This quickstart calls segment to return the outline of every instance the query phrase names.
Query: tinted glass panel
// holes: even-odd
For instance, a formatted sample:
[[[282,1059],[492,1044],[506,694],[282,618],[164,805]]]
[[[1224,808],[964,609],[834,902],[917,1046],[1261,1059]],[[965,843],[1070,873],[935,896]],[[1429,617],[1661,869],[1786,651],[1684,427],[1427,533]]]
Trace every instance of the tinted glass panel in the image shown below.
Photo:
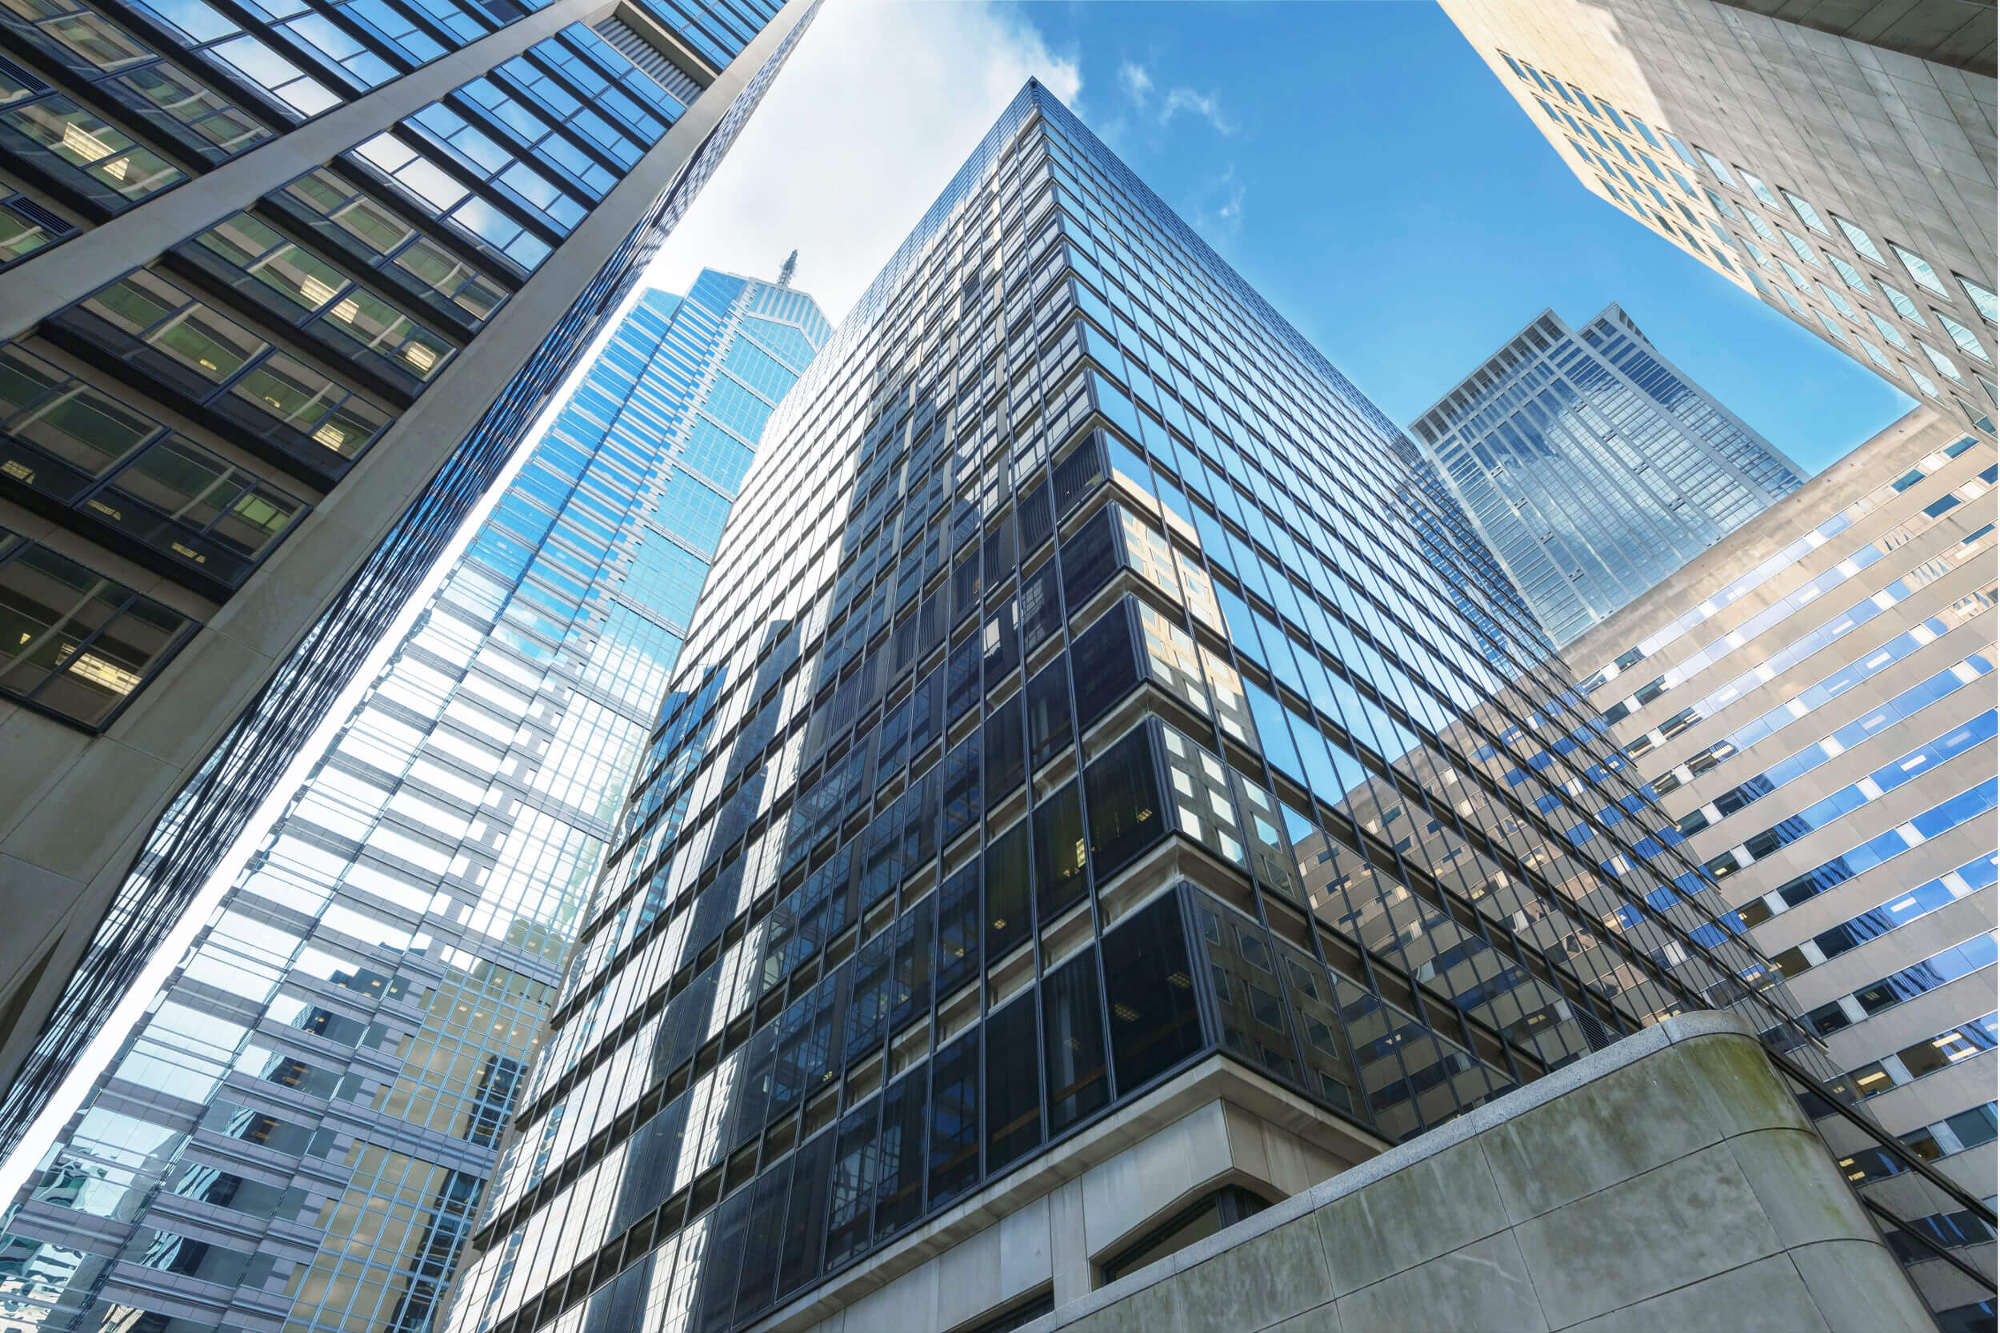
[[[986,1025],[987,1148],[989,1173],[997,1172],[1041,1142],[1041,1105],[1034,995],[1031,991],[988,1017]]]
[[[1159,898],[1104,935],[1104,971],[1108,993],[1114,1067],[1121,1095],[1127,1095],[1201,1049],[1204,1043],[1177,898],[1170,894]]]
[[[1042,987],[1044,1049],[1048,1072],[1049,1131],[1052,1136],[1085,1119],[1107,1104],[1109,1092],[1104,1057],[1104,1040],[1094,948],[1047,974]]]

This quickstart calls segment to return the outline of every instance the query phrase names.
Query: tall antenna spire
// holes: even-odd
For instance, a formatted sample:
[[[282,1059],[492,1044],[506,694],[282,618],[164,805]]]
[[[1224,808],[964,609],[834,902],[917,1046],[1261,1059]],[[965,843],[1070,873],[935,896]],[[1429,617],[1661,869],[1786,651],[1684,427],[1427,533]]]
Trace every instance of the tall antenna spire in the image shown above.
[[[780,287],[788,287],[794,275],[799,252],[795,248],[784,262],[775,284]]]

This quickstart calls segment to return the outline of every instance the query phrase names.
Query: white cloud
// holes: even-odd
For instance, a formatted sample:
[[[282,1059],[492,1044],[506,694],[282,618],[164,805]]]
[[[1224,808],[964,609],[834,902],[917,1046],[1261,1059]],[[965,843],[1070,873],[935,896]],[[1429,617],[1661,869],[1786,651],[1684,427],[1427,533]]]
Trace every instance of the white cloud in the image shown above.
[[[1245,183],[1237,174],[1235,164],[1231,163],[1201,191],[1201,200],[1195,208],[1193,220],[1195,227],[1213,244],[1224,242],[1238,233],[1241,226],[1245,196]]]
[[[1213,93],[1203,94],[1183,86],[1176,86],[1169,90],[1163,103],[1159,121],[1164,125],[1170,122],[1177,113],[1186,112],[1193,114],[1206,121],[1219,134],[1230,135],[1234,128],[1223,113],[1219,97]]]
[[[1120,86],[1133,103],[1142,108],[1146,105],[1152,86],[1152,79],[1144,66],[1128,61],[1120,64],[1117,75]]]
[[[772,279],[789,251],[800,250],[794,286],[813,297],[836,324],[1031,75],[1072,105],[1082,84],[1075,60],[1052,54],[1041,34],[1017,12],[978,5],[907,0],[828,0],[708,185],[663,247],[646,277],[651,285],[684,292],[704,266]]]

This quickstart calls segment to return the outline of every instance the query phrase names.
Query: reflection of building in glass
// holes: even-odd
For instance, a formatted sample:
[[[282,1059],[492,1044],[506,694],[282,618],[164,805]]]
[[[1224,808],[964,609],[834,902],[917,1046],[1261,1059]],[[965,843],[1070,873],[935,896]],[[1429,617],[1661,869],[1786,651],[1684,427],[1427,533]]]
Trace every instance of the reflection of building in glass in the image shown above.
[[[258,856],[51,1153],[42,1176],[10,1212],[0,1254],[10,1281],[0,1316],[56,1328],[420,1330],[430,1327],[493,1163],[628,782],[657,712],[714,548],[766,417],[830,331],[811,300],[797,291],[709,271],[682,297],[649,291],[626,316]]]
[[[645,766],[601,875],[446,1322],[453,1333],[734,1328],[1007,1328],[1678,1009],[1736,1002],[1763,1027],[1787,1023],[1786,999],[1732,937],[1698,947],[1713,893],[1633,910],[1672,877],[1641,858],[1616,807],[1640,799],[1487,563],[1471,541],[1410,443],[1056,100],[1032,82],[1002,116],[781,408],[723,544]],[[1309,898],[1294,848],[1315,843],[1367,867],[1334,893]],[[1493,774],[1538,752],[1546,728],[1579,733],[1515,788]],[[1420,843],[1365,822],[1393,803],[1435,831]]]
[[[1497,78],[1587,188],[1902,390],[1991,436],[1995,401],[1995,297],[1994,26],[1986,6],[1955,0],[1902,0],[1892,5],[1780,5],[1768,0],[1690,0],[1669,6],[1629,0],[1444,0],[1445,10]]]
[[[266,6],[137,0],[52,0],[0,7],[0,749],[8,758],[0,841],[9,930],[0,935],[0,1152],[13,1146],[504,463],[732,141],[804,18],[807,0],[779,15],[776,0],[377,1]]]
[[[1795,465],[1666,361],[1615,304],[1578,331],[1547,310],[1411,427],[1552,640],[1563,645],[1619,609],[1802,482]]]

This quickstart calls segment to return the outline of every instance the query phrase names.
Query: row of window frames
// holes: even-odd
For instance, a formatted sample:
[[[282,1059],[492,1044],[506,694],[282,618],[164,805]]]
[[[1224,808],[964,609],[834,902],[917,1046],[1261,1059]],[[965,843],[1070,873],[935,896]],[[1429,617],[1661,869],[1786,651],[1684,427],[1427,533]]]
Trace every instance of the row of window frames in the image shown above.
[[[1907,248],[1890,241],[1890,247],[1913,279],[1945,300],[1951,295],[1926,259]],[[1837,215],[1830,215],[1857,254],[1887,268],[1887,262],[1867,230]],[[1829,237],[1833,235],[1815,207],[1781,186],[1778,192],[1801,223],[1818,234]],[[1743,177],[1749,191],[1761,204],[1783,215],[1786,209],[1765,181],[1739,166],[1734,170]],[[1994,293],[1956,274],[1977,311],[1990,323],[1996,322]],[[1719,184],[1733,190],[1743,191],[1725,163],[1697,145],[1694,149]],[[1555,91],[1567,100],[1582,99],[1580,105],[1594,116],[1599,114],[1597,105],[1578,89],[1574,97],[1557,82]],[[1666,136],[1691,170],[1697,165],[1678,141]],[[1649,130],[1635,117],[1630,117],[1653,148],[1660,147]],[[1503,57],[1525,81],[1532,74],[1503,53]],[[1603,106],[1620,130],[1630,131],[1607,102]]]
[[[1049,673],[1045,672],[1037,676],[1036,680],[1030,688],[1032,689],[1042,684]],[[968,645],[976,645],[979,641],[977,637],[967,640]],[[1065,735],[1059,739],[1066,740],[1067,728],[1064,728]],[[1092,626],[1093,632],[1099,628],[1096,624]],[[1099,622],[1099,624],[1108,624],[1111,622]]]
[[[18,486],[79,516],[87,524],[122,534],[197,576],[202,591],[224,595],[239,585],[305,511],[307,503],[17,345],[0,347],[0,487]]]
[[[1084,465],[1095,469],[1095,476],[1083,481],[1065,477],[1065,469],[1071,468],[1091,450],[1106,448],[1105,444],[1092,444],[1072,455],[1054,470],[1059,507],[1063,515],[1073,512],[1075,497],[1104,479],[1106,467],[1100,454],[1094,464]],[[1018,513],[1023,549],[1037,549],[1044,538],[1040,535],[1050,522],[1043,491],[1032,489],[1024,493],[1027,497]],[[969,613],[970,589],[977,580],[976,571],[978,548],[973,548],[971,559],[961,558],[952,575],[954,588],[967,590],[966,601]],[[1011,539],[1003,519],[1002,528],[993,530],[988,537],[986,545],[989,557],[997,548],[996,543],[1003,534]],[[837,631],[837,627],[828,631],[830,637]],[[1012,547],[1010,540],[1001,545]]]
[[[986,1014],[983,1024],[1026,1025],[1022,1033],[998,1043],[979,1029],[942,1047],[927,1065],[892,1082],[885,1095],[842,1116],[840,1134],[849,1138],[872,1129],[881,1108],[894,1104],[919,1117],[902,1127],[901,1143],[911,1148],[909,1180],[888,1191],[868,1181],[858,1209],[829,1218],[829,1238],[839,1238],[844,1250],[826,1260],[828,1266],[842,1263],[965,1193],[977,1180],[1005,1168],[1044,1141],[1043,1112],[1051,1117],[1050,1139],[1066,1134],[1112,1103],[1105,1077],[1105,1038],[1096,1030],[1109,1010],[1111,1063],[1128,1098],[1198,1053],[1203,1041],[1185,939],[1166,939],[1164,923],[1148,919],[1172,913],[1175,896],[1168,895],[1108,932],[1104,946],[1108,950],[1139,941],[1141,932],[1154,936],[1123,950],[1117,964],[1107,963],[1106,979],[1118,989],[1151,970],[1156,997],[1169,999],[1166,1017],[1154,1020],[1126,997],[1097,1010],[1092,947],[1052,969],[1035,992]],[[1050,1099],[1040,1096],[1040,1070],[1022,1070],[1020,1057],[1037,1053],[1035,994],[1063,994],[1092,999],[1091,1023],[1058,1025],[1066,1035],[1060,1042],[1050,1028],[1051,1049],[1082,1054],[1085,1067]],[[934,1141],[927,1151],[923,1144],[924,1078],[974,1052],[982,1035],[986,1036],[987,1096],[960,1091],[945,1129],[949,1152],[941,1159]],[[1008,1076],[1001,1084],[1014,1092],[1016,1114],[993,1125],[991,1072],[996,1050]],[[550,1198],[579,1172],[567,1167],[554,1178]],[[1198,910],[1206,937],[1218,925],[1213,911]],[[1359,993],[1371,1012],[1384,1008],[1378,998]],[[1260,927],[1230,915],[1238,930],[1262,931]],[[979,1135],[981,1102],[987,1112],[988,1133]],[[1075,1065],[1073,1053],[1058,1062],[1051,1053],[1050,1064]],[[1079,1032],[1094,1038],[1081,1047],[1074,1043]],[[528,1210],[519,1210],[509,1224],[520,1225]],[[963,1080],[955,1073],[946,1086],[957,1087]],[[971,1067],[968,1075],[976,1087],[979,1071]],[[926,1178],[931,1185],[928,1206],[924,1203]],[[929,1104],[935,1114],[939,1104],[934,1094]],[[1133,1036],[1134,1023],[1148,1031]],[[986,1167],[980,1170],[983,1137]]]
[[[856,908],[848,903],[857,882],[863,885],[859,911],[865,913],[880,894],[870,897],[866,886],[878,867],[874,863],[872,850],[876,839],[871,835],[866,838],[858,838],[844,846],[833,864],[848,865],[848,874],[839,877],[843,885],[837,902],[829,901],[824,904],[826,910],[837,910],[838,920],[822,921],[812,928],[822,936],[843,925],[847,918],[856,914]],[[1041,906],[1040,917],[1045,925],[1054,914],[1059,914],[1081,896],[1082,875],[1070,875],[1050,868],[1048,856],[1036,857],[1034,898]],[[1076,822],[1074,791],[1067,789],[1042,803],[1035,809],[1036,846],[1046,852],[1053,843],[1059,860],[1064,840],[1049,838],[1046,829],[1065,823],[1065,811],[1069,811],[1068,823]],[[1029,881],[1025,834],[1029,824],[1015,824],[997,838],[989,852],[989,861],[997,857],[999,865],[1019,862],[1017,878],[1024,887]],[[996,948],[1002,951],[1012,947],[1017,938],[1025,935],[1029,915],[1025,889],[1022,903],[1009,909],[1016,924],[1009,930],[1005,928],[987,942],[989,957]],[[857,879],[853,862],[857,849],[862,849],[864,857]],[[912,787],[935,801],[937,794],[928,784],[921,788]],[[808,893],[813,899],[812,910],[817,910],[826,895],[823,891],[816,895]],[[822,872],[815,872],[810,880],[817,881],[823,878]],[[882,890],[892,886],[885,881],[875,887]],[[1017,849],[1010,846],[1016,839],[1023,845]],[[794,965],[810,954],[804,954],[792,961]],[[785,912],[787,905],[780,903],[779,909]],[[885,815],[891,824],[898,821]],[[1119,867],[1114,865],[1111,874]]]
[[[77,170],[87,168],[122,183],[153,180],[144,193],[182,178],[182,172],[153,157],[156,169],[143,162],[135,171],[132,154],[121,147],[131,142],[123,134],[64,98],[39,111],[36,105],[0,114],[0,130],[13,121],[19,122],[15,127],[30,137],[21,144],[40,143],[40,150],[56,154]],[[48,239],[49,230],[45,227],[35,233],[37,250]],[[0,133],[0,144],[5,142],[4,133]]]

